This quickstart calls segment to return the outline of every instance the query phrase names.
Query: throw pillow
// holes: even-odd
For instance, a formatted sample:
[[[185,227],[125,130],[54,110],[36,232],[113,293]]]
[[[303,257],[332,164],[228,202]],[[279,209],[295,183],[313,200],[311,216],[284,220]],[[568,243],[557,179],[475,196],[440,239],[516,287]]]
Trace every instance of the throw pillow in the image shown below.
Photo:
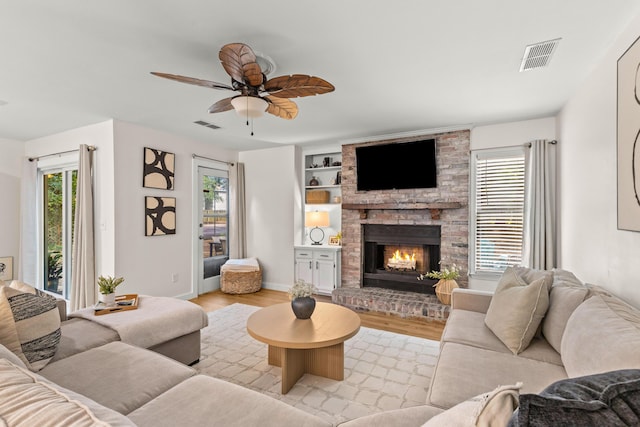
[[[526,349],[535,335],[549,304],[549,291],[552,280],[552,272],[528,269],[520,267],[509,267],[504,272],[499,282],[491,301],[485,317],[485,325],[516,355]]]
[[[551,290],[549,298],[549,307],[542,325],[542,331],[544,336],[552,347],[559,353],[561,352],[561,342],[568,320],[573,312],[585,299],[589,291],[586,287],[563,286],[563,285],[558,286],[554,285]]]
[[[0,299],[3,304],[3,309],[9,308],[12,315],[10,320],[6,312],[2,317],[11,324],[5,326],[8,330],[12,324],[20,345],[20,349],[16,354],[23,359],[31,370],[37,371],[41,369],[49,362],[56,352],[61,336],[59,312],[55,298],[45,294],[39,295],[23,292],[6,286],[1,289]],[[15,342],[10,344],[15,346]]]
[[[433,417],[421,427],[458,427],[477,426],[481,427],[496,426],[503,426],[507,424],[518,404],[519,391],[522,386],[522,382],[517,384],[508,386],[500,386],[492,391],[481,395],[476,396],[449,409]]]
[[[568,321],[561,342],[561,356],[564,367],[569,377],[576,377],[623,369],[640,369],[640,311],[616,297],[601,295],[595,295],[585,301],[573,312]]]
[[[640,369],[615,371],[558,381],[549,386],[538,395],[532,394],[525,394],[520,396],[520,407],[513,415],[509,423],[509,427],[519,427],[549,425],[566,426],[623,426],[640,425]]]

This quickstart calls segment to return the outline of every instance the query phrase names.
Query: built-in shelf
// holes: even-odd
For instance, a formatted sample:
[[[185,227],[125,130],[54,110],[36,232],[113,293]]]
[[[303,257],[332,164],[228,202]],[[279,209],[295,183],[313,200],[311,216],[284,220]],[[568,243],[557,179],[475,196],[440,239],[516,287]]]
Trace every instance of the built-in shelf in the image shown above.
[[[339,188],[342,186],[338,185],[328,184],[330,185],[321,185],[309,186],[309,185],[304,188],[308,189],[313,189],[332,188]]]
[[[403,203],[398,203],[344,203],[342,205],[342,209],[352,210],[356,210],[360,211],[360,219],[366,219],[369,210],[420,210],[429,209],[432,220],[439,220],[442,209],[455,209],[462,208],[463,204],[459,202],[407,202]]]
[[[338,171],[336,170],[341,170],[341,166],[331,166],[327,167],[323,167],[311,168],[306,168],[305,171],[311,171],[309,172],[316,171],[328,171],[333,170]]]

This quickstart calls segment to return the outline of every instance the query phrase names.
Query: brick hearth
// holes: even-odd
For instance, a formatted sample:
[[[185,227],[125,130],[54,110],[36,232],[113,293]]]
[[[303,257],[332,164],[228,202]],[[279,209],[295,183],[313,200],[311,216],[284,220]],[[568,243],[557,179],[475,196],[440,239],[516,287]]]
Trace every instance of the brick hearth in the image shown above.
[[[450,310],[450,306],[441,304],[438,300],[436,296],[432,295],[419,293],[398,291],[380,288],[369,287],[367,288],[339,288],[334,290],[332,294],[332,301],[337,304],[359,311],[372,311],[381,312],[398,315],[402,317],[421,317],[431,320],[443,321],[448,318]]]

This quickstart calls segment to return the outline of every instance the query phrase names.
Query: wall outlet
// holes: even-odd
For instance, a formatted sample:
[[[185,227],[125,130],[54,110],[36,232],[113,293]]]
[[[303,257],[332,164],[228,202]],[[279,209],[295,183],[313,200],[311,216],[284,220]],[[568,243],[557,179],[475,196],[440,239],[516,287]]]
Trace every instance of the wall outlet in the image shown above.
[[[177,273],[173,273],[171,276],[171,279],[172,283],[177,283],[179,279],[179,275]]]

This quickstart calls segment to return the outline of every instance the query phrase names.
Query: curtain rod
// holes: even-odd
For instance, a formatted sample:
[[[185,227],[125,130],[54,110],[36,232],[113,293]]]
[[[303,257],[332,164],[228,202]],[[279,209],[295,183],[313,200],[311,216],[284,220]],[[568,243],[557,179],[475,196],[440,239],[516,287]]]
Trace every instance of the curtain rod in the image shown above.
[[[556,140],[552,140],[548,141],[544,140],[547,142],[553,145],[556,145],[558,141]],[[527,147],[531,148],[532,144],[531,142],[525,144]]]
[[[192,158],[199,158],[214,161],[222,163],[224,163],[231,166],[235,166],[234,162],[231,162],[220,160],[207,157],[194,154],[192,154]]]
[[[48,154],[36,157],[31,157],[27,159],[31,162],[40,160],[40,159],[49,157],[58,156],[65,154],[77,152],[80,150],[78,149],[74,149],[76,150],[71,150],[55,153]],[[87,146],[87,150],[91,152],[96,150],[98,149],[94,146]]]

